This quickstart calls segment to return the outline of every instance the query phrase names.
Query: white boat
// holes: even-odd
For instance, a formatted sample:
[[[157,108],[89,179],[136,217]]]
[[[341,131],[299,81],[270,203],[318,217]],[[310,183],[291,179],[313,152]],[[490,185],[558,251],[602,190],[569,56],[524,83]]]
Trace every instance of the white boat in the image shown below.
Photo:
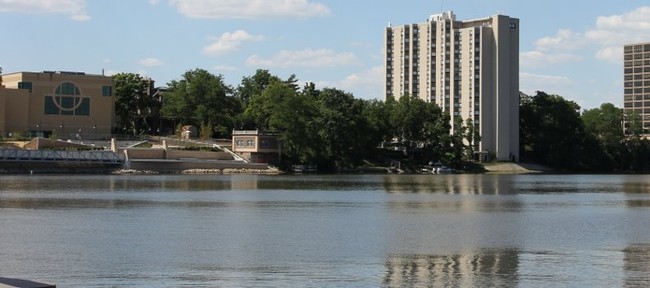
[[[443,165],[439,162],[438,162],[434,164],[431,171],[434,174],[448,174],[453,173],[453,169],[450,167]]]

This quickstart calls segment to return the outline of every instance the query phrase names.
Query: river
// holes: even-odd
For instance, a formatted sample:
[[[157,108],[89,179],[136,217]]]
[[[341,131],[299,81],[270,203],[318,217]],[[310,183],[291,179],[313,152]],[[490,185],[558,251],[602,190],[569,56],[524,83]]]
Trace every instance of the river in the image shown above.
[[[642,175],[303,175],[260,176],[256,175],[0,175],[0,277],[27,278],[66,287],[553,287],[649,287],[650,281],[650,177]]]

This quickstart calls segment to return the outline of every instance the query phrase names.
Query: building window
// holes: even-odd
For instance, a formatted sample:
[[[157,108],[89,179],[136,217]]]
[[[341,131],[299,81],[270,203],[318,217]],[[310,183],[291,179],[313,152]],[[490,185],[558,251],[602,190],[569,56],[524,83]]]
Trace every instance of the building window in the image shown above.
[[[513,22],[511,23],[510,24],[509,28],[512,29],[517,29],[517,24]]]
[[[112,90],[112,86],[102,86],[102,96],[113,96]]]
[[[32,82],[18,82],[18,89],[22,89],[29,90],[30,94],[32,91]]]
[[[82,97],[79,89],[76,85],[66,82],[58,86],[55,90],[54,95],[46,95],[44,99],[44,115],[61,115],[84,116],[90,116],[90,97]]]

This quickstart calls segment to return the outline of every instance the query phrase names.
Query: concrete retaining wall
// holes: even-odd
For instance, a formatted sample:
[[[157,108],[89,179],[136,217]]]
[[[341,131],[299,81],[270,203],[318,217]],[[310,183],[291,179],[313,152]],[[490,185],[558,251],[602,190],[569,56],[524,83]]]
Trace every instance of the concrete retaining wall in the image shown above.
[[[166,159],[175,159],[192,158],[196,159],[217,160],[233,160],[233,157],[229,154],[225,152],[198,151],[182,150],[173,150],[169,149],[171,150],[167,150],[167,155]]]
[[[127,155],[129,159],[137,159],[160,160],[189,159],[216,160],[233,160],[233,157],[229,154],[225,152],[198,151],[184,150],[176,150],[170,149],[166,150],[162,149],[134,148],[127,148],[123,149],[118,149],[118,153]]]
[[[266,169],[269,167],[265,164],[248,163],[236,161],[198,161],[152,160],[136,159],[128,162],[127,168],[130,169],[145,171],[172,172],[194,169]]]

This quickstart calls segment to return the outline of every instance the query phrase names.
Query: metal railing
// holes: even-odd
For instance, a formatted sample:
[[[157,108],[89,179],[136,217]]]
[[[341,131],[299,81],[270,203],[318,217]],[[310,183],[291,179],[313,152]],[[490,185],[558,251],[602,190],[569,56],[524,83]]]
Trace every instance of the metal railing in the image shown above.
[[[0,148],[0,161],[47,161],[52,162],[56,161],[75,162],[87,162],[113,164],[122,164],[124,160],[117,154],[110,151],[69,151],[47,150],[32,150],[8,149]]]

